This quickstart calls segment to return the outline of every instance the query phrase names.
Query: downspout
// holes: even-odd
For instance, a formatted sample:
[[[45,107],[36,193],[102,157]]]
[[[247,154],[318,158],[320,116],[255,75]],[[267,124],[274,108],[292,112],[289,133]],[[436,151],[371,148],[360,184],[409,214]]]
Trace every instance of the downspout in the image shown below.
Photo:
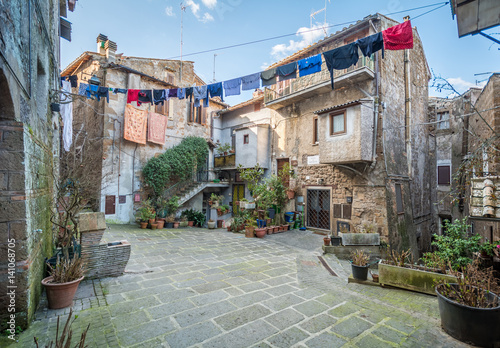
[[[412,169],[411,136],[411,109],[410,86],[410,73],[409,50],[405,48],[404,53],[404,72],[405,94],[405,141],[407,157],[408,175],[410,177],[412,177]],[[411,17],[408,16],[404,17],[404,21],[408,21]]]
[[[375,167],[377,155],[376,152],[377,139],[378,131],[378,125],[379,105],[380,101],[379,94],[379,61],[380,63],[379,56],[380,53],[377,52],[375,55],[375,77],[376,93],[376,97],[374,105],[374,130],[372,146],[372,163],[371,167]],[[375,32],[378,32],[371,19],[370,23]]]

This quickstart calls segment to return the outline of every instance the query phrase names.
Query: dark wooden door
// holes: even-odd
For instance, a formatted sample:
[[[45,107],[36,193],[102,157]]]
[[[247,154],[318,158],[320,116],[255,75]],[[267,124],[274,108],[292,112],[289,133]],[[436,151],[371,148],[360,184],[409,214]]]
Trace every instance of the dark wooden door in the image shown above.
[[[107,215],[111,215],[115,214],[115,210],[116,198],[115,196],[106,196],[105,203],[105,214]]]

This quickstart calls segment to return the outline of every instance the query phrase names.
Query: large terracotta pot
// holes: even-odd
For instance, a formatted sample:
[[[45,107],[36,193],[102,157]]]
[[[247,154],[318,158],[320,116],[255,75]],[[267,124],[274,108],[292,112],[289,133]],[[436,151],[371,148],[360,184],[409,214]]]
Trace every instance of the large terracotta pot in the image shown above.
[[[173,224],[173,228],[179,228],[179,224],[181,223],[178,222],[174,222]]]
[[[249,238],[253,238],[254,236],[254,232],[255,228],[252,226],[246,226],[245,229],[245,237]]]
[[[146,229],[148,224],[148,222],[140,222],[141,229]]]
[[[188,221],[188,225],[189,227],[193,227],[194,223],[194,221]]]
[[[80,278],[71,282],[65,283],[52,283],[53,277],[49,276],[41,281],[42,285],[46,288],[47,299],[48,301],[48,305],[50,309],[58,309],[67,307],[72,305],[74,296],[76,292],[80,282],[83,280],[83,276]]]
[[[255,229],[255,234],[257,238],[264,238],[264,237],[266,234],[266,230],[263,228],[259,229]]]
[[[157,229],[163,229],[164,227],[165,220],[158,220],[157,223]]]

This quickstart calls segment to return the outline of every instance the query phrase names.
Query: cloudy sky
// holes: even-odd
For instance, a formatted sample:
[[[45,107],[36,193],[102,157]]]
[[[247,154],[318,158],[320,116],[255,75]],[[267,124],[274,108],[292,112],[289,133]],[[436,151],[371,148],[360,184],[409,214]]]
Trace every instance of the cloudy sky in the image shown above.
[[[413,18],[425,14],[411,22],[416,26],[423,43],[429,66],[435,74],[448,79],[460,93],[470,86],[483,83],[490,72],[499,71],[500,46],[478,35],[458,38],[456,21],[452,19],[450,6],[446,5],[428,14],[423,13],[445,4],[439,1],[423,0],[418,2],[406,0],[357,0],[355,7],[350,0],[318,0],[300,1],[272,0],[183,0],[182,4],[185,8],[183,15],[183,59],[194,61],[196,71],[207,83],[213,80],[215,54],[215,81],[222,81],[256,72],[284,57],[343,28],[345,24],[379,12],[401,22],[406,14]],[[117,43],[119,53],[130,56],[170,59],[179,59],[181,31],[181,0],[78,0],[75,12],[69,13],[68,20],[73,23],[72,43],[62,39],[61,56],[63,68],[83,52],[96,50],[96,38],[101,32]],[[252,96],[247,94],[228,98],[227,103],[236,104]],[[500,27],[485,31],[500,40]],[[326,2],[326,23],[324,11],[317,13],[312,19],[311,14],[324,8]],[[440,93],[431,90],[431,94],[445,96],[448,92],[444,91]],[[434,4],[435,6],[411,10],[415,8]],[[192,54],[213,49],[219,50],[204,53]],[[246,46],[241,44],[255,41],[260,41]],[[236,47],[225,49],[218,48],[236,45]]]

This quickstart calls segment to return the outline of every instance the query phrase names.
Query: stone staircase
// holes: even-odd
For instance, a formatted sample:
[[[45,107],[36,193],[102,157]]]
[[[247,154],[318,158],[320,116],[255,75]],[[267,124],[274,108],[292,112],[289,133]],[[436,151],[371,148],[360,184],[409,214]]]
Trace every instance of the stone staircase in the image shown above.
[[[182,205],[188,201],[203,190],[208,184],[208,182],[191,182],[191,183],[184,187],[179,190],[176,194],[179,198],[179,203]]]

